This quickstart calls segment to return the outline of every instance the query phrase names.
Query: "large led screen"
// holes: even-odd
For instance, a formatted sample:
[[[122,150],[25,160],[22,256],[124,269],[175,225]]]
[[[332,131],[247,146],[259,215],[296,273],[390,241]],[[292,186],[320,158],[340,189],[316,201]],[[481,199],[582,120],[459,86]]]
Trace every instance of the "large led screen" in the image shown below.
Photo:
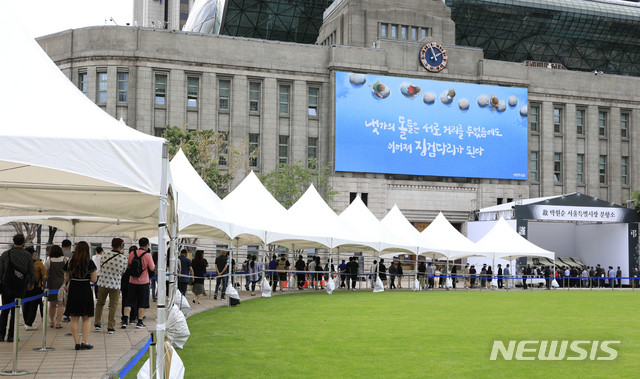
[[[520,88],[404,78],[387,76],[340,72],[336,72],[336,114],[335,171],[361,172],[437,176],[511,179],[526,180],[528,176],[527,159],[527,89]]]

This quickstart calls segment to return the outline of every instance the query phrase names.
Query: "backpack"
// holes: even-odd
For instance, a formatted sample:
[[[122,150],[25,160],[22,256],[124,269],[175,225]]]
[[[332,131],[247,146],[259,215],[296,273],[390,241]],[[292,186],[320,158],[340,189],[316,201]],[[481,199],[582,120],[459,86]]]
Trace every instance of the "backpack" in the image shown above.
[[[249,272],[249,261],[247,260],[243,262],[242,267],[242,272]]]
[[[16,291],[24,289],[26,286],[28,278],[27,277],[28,272],[23,272],[16,267],[11,260],[11,250],[7,254],[7,266],[5,272],[5,277],[3,278],[3,282],[6,287]]]
[[[136,251],[130,265],[130,276],[133,277],[140,277],[144,271],[142,257],[146,254],[148,254],[147,250],[140,255],[138,256]]]

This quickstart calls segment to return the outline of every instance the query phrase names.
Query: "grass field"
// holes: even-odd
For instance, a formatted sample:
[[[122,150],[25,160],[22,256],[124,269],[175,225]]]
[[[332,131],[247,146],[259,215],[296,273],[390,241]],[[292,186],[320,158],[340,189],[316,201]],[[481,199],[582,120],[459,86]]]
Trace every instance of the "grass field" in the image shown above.
[[[337,292],[330,296],[323,292],[307,293],[247,301],[234,308],[223,307],[192,316],[188,320],[191,336],[184,349],[178,352],[185,363],[187,378],[216,377],[256,378],[403,377],[637,377],[640,366],[640,324],[639,309],[640,291],[540,291],[424,292]],[[587,360],[581,361],[523,361],[489,360],[494,340],[503,340],[506,346],[509,340],[583,340],[588,341],[619,340],[622,344],[613,346],[619,353],[614,361]]]

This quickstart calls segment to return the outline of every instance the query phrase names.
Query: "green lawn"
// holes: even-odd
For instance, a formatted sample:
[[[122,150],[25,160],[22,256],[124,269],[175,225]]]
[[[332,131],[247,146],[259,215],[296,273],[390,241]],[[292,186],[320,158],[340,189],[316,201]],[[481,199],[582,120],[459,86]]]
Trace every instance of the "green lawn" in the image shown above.
[[[640,323],[638,314],[640,291],[592,291],[428,292],[337,292],[330,296],[323,292],[306,293],[247,301],[234,308],[219,308],[187,318],[192,336],[179,354],[185,363],[187,378],[211,377],[264,378],[282,377],[301,378],[352,377],[546,377],[637,377],[640,366]],[[622,344],[613,346],[619,353],[614,361],[543,361],[489,360],[494,340],[541,340],[619,340]]]

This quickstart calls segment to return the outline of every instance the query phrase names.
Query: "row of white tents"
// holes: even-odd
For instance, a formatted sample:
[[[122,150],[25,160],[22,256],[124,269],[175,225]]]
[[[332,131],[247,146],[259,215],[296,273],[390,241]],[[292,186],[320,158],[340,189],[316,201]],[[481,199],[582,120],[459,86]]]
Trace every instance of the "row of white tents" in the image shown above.
[[[452,259],[467,256],[489,256],[502,259],[531,255],[553,258],[553,253],[539,248],[517,235],[505,222],[501,222],[476,245],[459,233],[441,215],[422,233],[418,233],[395,206],[380,222],[358,198],[338,216],[312,187],[287,211],[268,192],[252,172],[223,200],[219,199],[200,178],[181,152],[169,163],[166,141],[137,131],[112,118],[78,90],[49,58],[39,45],[16,25],[6,3],[1,3],[0,10],[0,48],[12,54],[0,61],[0,72],[4,72],[3,89],[0,93],[0,112],[4,118],[0,126],[0,217],[2,221],[21,220],[46,223],[77,234],[119,233],[176,238],[181,234],[230,241],[236,246],[252,244],[278,244],[293,248],[321,247],[343,251],[368,251],[378,255],[402,251]],[[158,286],[158,338],[162,338],[165,324],[164,301],[165,287],[161,282]],[[159,244],[158,275],[162,282],[166,274],[164,244]],[[158,344],[158,356],[163,356],[163,345]],[[158,364],[159,373],[163,373],[163,366]]]

